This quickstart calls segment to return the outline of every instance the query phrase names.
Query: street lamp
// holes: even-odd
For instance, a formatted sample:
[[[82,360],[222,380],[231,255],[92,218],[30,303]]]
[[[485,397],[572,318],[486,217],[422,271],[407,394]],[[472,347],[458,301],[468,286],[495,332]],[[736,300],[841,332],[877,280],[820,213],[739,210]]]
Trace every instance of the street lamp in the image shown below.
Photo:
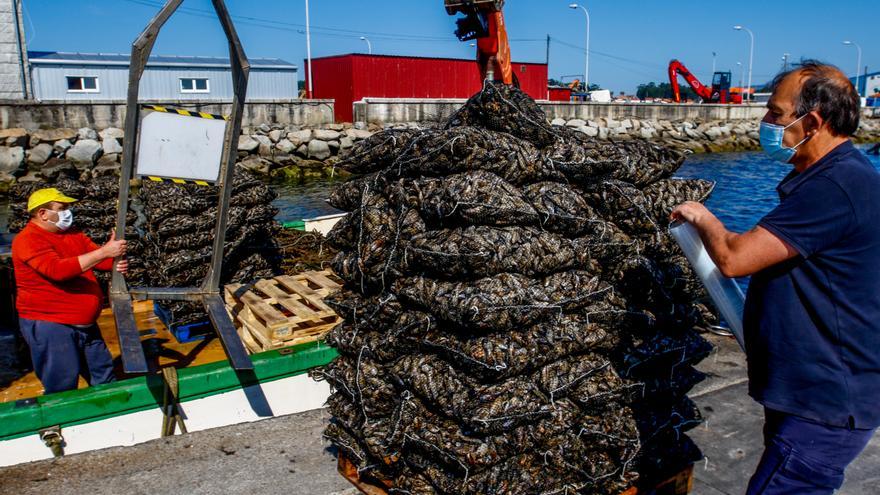
[[[308,87],[308,97],[313,98],[313,88],[312,65],[311,53],[310,32],[309,2],[310,0],[305,0],[306,35],[307,47],[308,71],[307,69]]]
[[[361,36],[360,39],[361,40],[366,42],[368,47],[368,54],[372,54],[372,48],[370,40],[366,37],[365,36]]]
[[[861,96],[861,93],[859,89],[860,78],[861,66],[861,61],[862,51],[860,45],[854,42],[846,40],[848,41],[843,41],[843,45],[851,45],[856,47],[858,55],[857,61],[856,82],[855,86],[858,94]]]
[[[584,7],[576,3],[571,3],[568,8],[575,9],[582,9],[586,16],[586,32],[585,55],[584,89],[585,94],[589,89],[589,56],[590,22],[590,16],[588,10]]]
[[[714,79],[714,75],[716,71],[716,52],[712,51],[712,72],[708,80],[710,81]]]
[[[749,68],[748,73],[748,85],[747,92],[749,96],[749,101],[751,101],[752,70],[753,66],[754,40],[754,35],[752,31],[740,25],[737,25],[732,28],[739,31],[742,30],[746,31],[750,36]]]
[[[739,83],[740,91],[741,97],[743,92],[744,75],[745,69],[742,62],[739,61],[735,64],[740,67],[741,75]]]

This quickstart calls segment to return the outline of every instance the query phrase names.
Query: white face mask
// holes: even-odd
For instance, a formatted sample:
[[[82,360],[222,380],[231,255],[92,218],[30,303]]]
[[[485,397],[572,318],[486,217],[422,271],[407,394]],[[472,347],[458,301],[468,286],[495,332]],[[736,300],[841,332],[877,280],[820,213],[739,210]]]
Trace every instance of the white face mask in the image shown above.
[[[54,222],[50,221],[49,222],[56,226],[60,231],[65,231],[69,229],[72,225],[73,221],[73,212],[69,209],[64,210],[55,211],[58,216],[58,220]]]

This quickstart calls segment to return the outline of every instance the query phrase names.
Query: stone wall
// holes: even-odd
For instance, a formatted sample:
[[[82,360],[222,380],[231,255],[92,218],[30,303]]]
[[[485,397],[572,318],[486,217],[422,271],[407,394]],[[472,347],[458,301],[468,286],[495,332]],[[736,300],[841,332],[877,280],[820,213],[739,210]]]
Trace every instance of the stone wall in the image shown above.
[[[0,101],[0,129],[17,128],[31,129],[92,127],[98,130],[113,127],[124,128],[125,101]],[[264,124],[296,125],[301,126],[317,126],[334,122],[334,100],[255,100],[246,102],[242,122],[242,126],[258,126]],[[211,101],[164,102],[158,101],[142,101],[141,103],[176,107],[194,111],[226,115],[231,112],[231,103]]]
[[[760,120],[766,112],[764,105],[678,104],[638,103],[596,103],[552,102],[540,101],[540,105],[550,120],[559,118],[567,120],[578,119],[582,120],[608,118],[620,120],[627,118],[648,119],[656,121],[675,121],[684,120],[719,121]],[[407,122],[440,122],[445,120],[467,100],[459,99],[413,99],[367,98],[354,104],[355,121],[384,125]]]

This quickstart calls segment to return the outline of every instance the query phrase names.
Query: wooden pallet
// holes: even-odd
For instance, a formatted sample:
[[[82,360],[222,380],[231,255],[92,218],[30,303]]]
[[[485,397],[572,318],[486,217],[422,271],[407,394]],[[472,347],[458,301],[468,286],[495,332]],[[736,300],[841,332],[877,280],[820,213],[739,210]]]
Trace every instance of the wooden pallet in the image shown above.
[[[634,487],[625,491],[620,495],[688,495],[692,489],[693,479],[693,464],[674,476],[668,479],[649,490],[640,490]],[[377,484],[360,478],[357,468],[353,463],[340,453],[338,457],[338,472],[364,495],[387,495],[389,486]]]
[[[332,272],[326,270],[319,272],[306,272],[292,276],[285,275],[258,281],[252,284],[230,284],[225,287],[224,295],[227,308],[245,345],[252,353],[314,341],[342,321],[322,299],[342,287]]]

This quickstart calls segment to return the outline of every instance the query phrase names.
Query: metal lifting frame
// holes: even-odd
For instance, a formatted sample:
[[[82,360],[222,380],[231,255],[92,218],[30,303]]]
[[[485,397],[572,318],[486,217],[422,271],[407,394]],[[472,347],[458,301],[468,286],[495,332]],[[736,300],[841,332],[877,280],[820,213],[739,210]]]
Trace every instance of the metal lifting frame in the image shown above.
[[[226,128],[218,181],[219,191],[219,210],[214,230],[213,249],[210,268],[200,287],[180,288],[165,287],[153,288],[128,288],[123,276],[113,267],[110,300],[118,332],[123,368],[126,373],[145,373],[149,371],[137,328],[132,307],[132,298],[140,300],[155,299],[202,302],[219,337],[232,367],[237,370],[253,370],[253,365],[225,308],[219,287],[236,151],[235,141],[240,131],[249,72],[249,64],[223,0],[211,0],[229,44],[234,96],[229,123]],[[184,0],[168,0],[164,7],[151,21],[132,46],[126,111],[124,147],[115,235],[117,239],[124,238],[129,201],[130,182],[135,169],[140,115],[138,100],[139,84],[160,29]]]

